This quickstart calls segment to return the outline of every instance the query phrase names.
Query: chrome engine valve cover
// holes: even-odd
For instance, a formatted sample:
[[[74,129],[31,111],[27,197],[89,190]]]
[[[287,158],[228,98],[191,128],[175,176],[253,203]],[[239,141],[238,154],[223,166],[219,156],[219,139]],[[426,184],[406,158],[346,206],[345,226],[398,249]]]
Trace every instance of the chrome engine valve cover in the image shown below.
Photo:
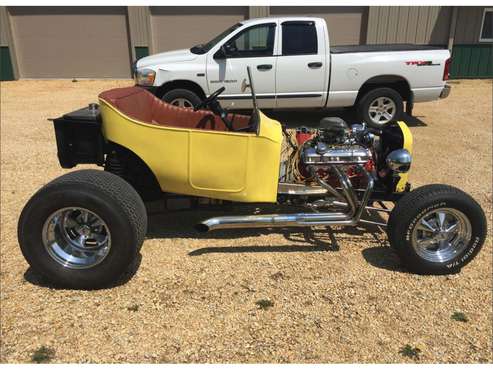
[[[364,164],[371,159],[371,154],[370,150],[364,147],[356,145],[349,146],[333,147],[329,148],[323,153],[319,153],[315,147],[309,147],[305,148],[302,154],[303,163],[307,165],[317,165],[340,164]]]

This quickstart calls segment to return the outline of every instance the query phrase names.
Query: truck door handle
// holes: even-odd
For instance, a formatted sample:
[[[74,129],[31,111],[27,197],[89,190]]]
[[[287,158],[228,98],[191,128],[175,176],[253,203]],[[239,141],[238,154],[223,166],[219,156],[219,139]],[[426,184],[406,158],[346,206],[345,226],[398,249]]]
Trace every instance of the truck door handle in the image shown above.
[[[263,65],[258,65],[257,68],[259,70],[264,71],[272,69],[272,65],[270,64],[261,64]]]
[[[322,67],[323,64],[320,62],[310,62],[312,63],[308,63],[308,67],[311,68],[318,68]]]

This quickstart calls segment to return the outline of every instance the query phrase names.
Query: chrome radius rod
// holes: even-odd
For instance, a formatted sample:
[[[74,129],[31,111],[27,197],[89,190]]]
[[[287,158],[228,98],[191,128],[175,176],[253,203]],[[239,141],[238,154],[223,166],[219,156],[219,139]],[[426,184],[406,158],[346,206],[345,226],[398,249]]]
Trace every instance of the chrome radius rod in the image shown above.
[[[295,227],[341,225],[356,225],[360,220],[363,211],[370,198],[374,185],[374,178],[361,166],[359,166],[367,178],[367,187],[363,195],[361,202],[357,203],[357,198],[350,182],[345,173],[336,166],[334,166],[336,174],[340,181],[344,195],[343,197],[349,206],[349,212],[340,212],[279,214],[261,215],[231,216],[214,217],[203,221],[196,226],[197,230],[205,232],[213,230],[224,229],[247,228],[270,227]]]

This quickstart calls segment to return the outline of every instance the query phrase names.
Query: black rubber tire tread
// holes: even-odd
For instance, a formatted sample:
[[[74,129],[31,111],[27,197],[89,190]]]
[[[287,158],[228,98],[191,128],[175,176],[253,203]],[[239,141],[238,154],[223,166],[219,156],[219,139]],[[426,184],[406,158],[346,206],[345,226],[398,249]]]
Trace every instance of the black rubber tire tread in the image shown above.
[[[202,104],[202,100],[195,92],[185,89],[174,89],[169,91],[164,94],[163,95],[161,99],[166,102],[170,103],[172,101],[177,98],[184,98],[188,100],[192,103],[194,107],[197,107],[201,102]]]
[[[394,122],[402,118],[404,106],[402,97],[395,89],[384,87],[371,90],[364,95],[360,98],[357,104],[357,115],[359,120],[367,123],[370,127],[380,128],[384,127],[394,121]],[[384,125],[375,125],[371,120],[368,113],[369,106],[372,101],[379,97],[387,97],[392,99],[396,105],[396,113],[393,120],[388,123]]]
[[[472,197],[461,190],[448,185],[438,184],[429,184],[416,189],[402,197],[395,206],[390,215],[387,226],[387,233],[391,246],[399,255],[404,265],[412,272],[423,274],[444,274],[457,273],[475,257],[479,252],[485,241],[487,230],[486,218],[481,207]],[[410,242],[406,240],[406,233],[412,223],[425,209],[445,202],[449,208],[456,208],[465,213],[471,223],[472,229],[471,241],[463,253],[451,261],[443,263],[434,263],[423,259],[414,252]],[[469,252],[469,254],[465,260],[459,260]]]
[[[147,231],[147,215],[145,205],[140,197],[130,184],[118,176],[104,171],[88,169],[71,172],[57,178],[45,185],[34,194],[27,203],[20,216],[18,226],[18,237],[22,252],[32,268],[56,285],[73,288],[91,289],[102,287],[114,281],[124,272],[124,268],[132,262],[143,244]],[[48,202],[56,203],[58,199],[69,193],[74,194],[80,204],[85,199],[94,202],[89,196],[94,195],[96,203],[99,203],[112,218],[118,218],[118,225],[125,225],[123,229],[118,230],[118,234],[126,234],[125,243],[129,250],[124,262],[120,263],[119,268],[112,271],[110,267],[101,280],[84,279],[80,280],[67,278],[60,278],[50,274],[50,269],[39,268],[40,256],[39,250],[33,253],[32,248],[37,248],[37,244],[43,244],[39,234],[33,231],[33,225],[42,221],[35,219],[40,208],[51,208],[56,209],[57,204],[48,204]],[[68,270],[71,271],[90,271],[94,268],[84,270]],[[66,198],[59,202],[67,202]],[[45,252],[47,259],[51,259]]]

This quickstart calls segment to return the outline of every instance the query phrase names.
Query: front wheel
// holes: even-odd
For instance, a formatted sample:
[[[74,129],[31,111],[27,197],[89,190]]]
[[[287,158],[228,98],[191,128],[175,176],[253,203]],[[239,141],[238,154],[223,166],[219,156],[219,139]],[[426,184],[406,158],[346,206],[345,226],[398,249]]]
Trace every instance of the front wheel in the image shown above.
[[[184,108],[191,108],[193,109],[199,106],[202,102],[199,96],[195,93],[189,90],[185,89],[174,89],[167,92],[162,96],[162,100],[172,105]]]
[[[384,127],[392,122],[400,119],[403,113],[403,100],[400,94],[392,88],[376,88],[363,95],[357,104],[357,109],[358,117],[361,121],[365,122],[370,126],[379,129]]]
[[[390,216],[388,224],[388,234],[391,246],[397,251],[403,263],[410,271],[422,274],[441,274],[456,273],[473,259],[481,249],[486,237],[486,219],[483,211],[478,203],[470,196],[458,189],[445,185],[429,185],[418,188],[406,195],[397,203]]]
[[[119,177],[110,173],[96,170],[83,170],[66,174],[52,181],[42,188],[28,201],[21,214],[18,225],[18,238],[22,253],[32,268],[51,282],[60,287],[90,289],[102,287],[115,281],[133,262],[144,239],[147,227],[147,217],[145,207],[138,194],[129,184]]]

